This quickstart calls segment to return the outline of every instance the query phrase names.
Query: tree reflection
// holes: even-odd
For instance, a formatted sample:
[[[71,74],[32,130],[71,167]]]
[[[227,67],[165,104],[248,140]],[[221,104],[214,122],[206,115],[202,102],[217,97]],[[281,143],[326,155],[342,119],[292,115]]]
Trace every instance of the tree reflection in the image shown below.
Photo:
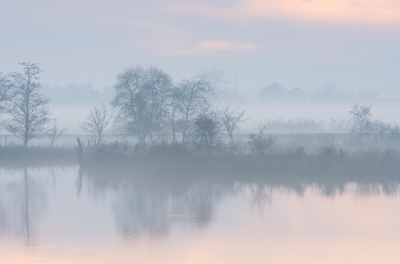
[[[36,244],[38,232],[38,224],[47,202],[47,198],[43,189],[41,182],[36,179],[29,176],[28,169],[24,167],[21,177],[15,177],[14,173],[11,173],[13,177],[7,177],[4,175],[0,181],[0,236],[7,236],[23,240],[26,246],[30,246]]]
[[[196,226],[201,228],[206,226],[211,222],[214,212],[215,204],[221,197],[221,193],[217,186],[209,183],[201,183],[184,191],[178,190],[174,191],[172,190],[161,192],[151,188],[145,189],[134,184],[130,185],[125,184],[123,188],[118,191],[113,206],[115,213],[117,228],[123,237],[129,239],[137,237],[141,235],[146,235],[157,240],[170,233],[173,225],[185,225]]]
[[[117,229],[121,236],[127,239],[133,239],[141,237],[149,237],[153,239],[161,239],[170,233],[172,229],[176,227],[180,228],[201,229],[206,228],[214,220],[218,203],[228,195],[243,196],[249,201],[251,206],[262,209],[271,204],[274,193],[279,192],[293,193],[301,198],[309,190],[324,197],[333,197],[350,191],[360,195],[372,195],[377,194],[392,195],[399,192],[399,184],[392,178],[384,179],[377,177],[353,178],[347,175],[299,175],[295,174],[283,175],[218,175],[195,172],[185,172],[175,173],[159,170],[140,170],[136,168],[110,168],[104,166],[93,168],[85,168],[84,172],[80,169],[77,181],[78,195],[84,187],[82,183],[88,184],[87,188],[92,191],[113,193],[113,208]]]

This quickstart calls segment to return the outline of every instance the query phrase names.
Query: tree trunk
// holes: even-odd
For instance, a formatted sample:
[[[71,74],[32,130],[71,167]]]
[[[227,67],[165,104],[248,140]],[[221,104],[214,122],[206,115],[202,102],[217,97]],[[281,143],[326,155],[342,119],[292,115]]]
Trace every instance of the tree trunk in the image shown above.
[[[185,122],[184,129],[182,137],[182,144],[186,143],[185,142],[186,136],[187,131],[188,123],[189,110],[187,110],[186,113]]]
[[[229,133],[230,141],[231,139],[231,143],[233,146],[234,142],[233,133]]]
[[[172,129],[172,142],[175,143],[176,141],[175,125],[175,110],[174,108],[172,115],[172,125],[171,123]]]

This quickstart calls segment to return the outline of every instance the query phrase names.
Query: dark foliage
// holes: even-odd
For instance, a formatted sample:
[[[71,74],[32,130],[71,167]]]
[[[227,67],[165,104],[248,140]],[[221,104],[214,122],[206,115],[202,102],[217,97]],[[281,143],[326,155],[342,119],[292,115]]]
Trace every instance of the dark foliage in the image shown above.
[[[203,155],[205,154],[212,155],[214,154],[215,150],[218,146],[219,137],[218,139],[219,126],[218,122],[208,115],[204,113],[199,114],[195,120],[195,124],[194,129],[192,136],[192,141],[193,145],[198,152]]]

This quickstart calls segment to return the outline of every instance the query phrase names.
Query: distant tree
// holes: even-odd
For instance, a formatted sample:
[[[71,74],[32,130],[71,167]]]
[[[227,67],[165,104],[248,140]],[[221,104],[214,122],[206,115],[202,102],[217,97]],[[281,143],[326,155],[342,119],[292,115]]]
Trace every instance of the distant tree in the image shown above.
[[[339,100],[345,98],[346,94],[345,90],[341,89],[338,88],[336,83],[333,81],[329,81],[324,87],[320,88],[319,88],[314,92],[312,96],[314,99],[323,100]]]
[[[350,130],[354,133],[358,133],[360,135],[361,139],[365,133],[370,129],[371,125],[371,115],[372,117],[371,110],[372,106],[371,105],[363,104],[365,105],[360,105],[356,103],[349,112],[351,115],[352,125],[352,129]]]
[[[367,89],[361,89],[356,92],[356,96],[360,99],[375,99],[379,98],[380,92],[379,90]]]
[[[183,112],[182,97],[183,95],[180,90],[179,87],[174,87],[172,91],[172,95],[170,107],[171,111],[170,112],[170,118],[171,128],[172,138],[172,142],[176,143],[176,135],[179,125],[178,125],[180,120],[178,119],[179,115]]]
[[[94,143],[97,146],[101,144],[102,143],[104,134],[113,116],[112,114],[103,103],[98,107],[94,107],[92,110],[91,109],[86,119],[86,121],[80,124],[80,127],[93,137]]]
[[[4,113],[5,107],[5,102],[10,99],[10,93],[12,85],[12,83],[9,77],[1,72],[0,73],[0,114]],[[0,122],[0,127],[4,126],[3,122]]]
[[[56,139],[58,139],[61,135],[67,131],[67,127],[63,127],[60,129],[57,124],[57,119],[53,119],[49,122],[50,124],[50,126],[46,134],[47,137],[50,141],[50,146],[52,147]]]
[[[399,134],[399,125],[395,124],[386,123],[378,120],[375,120],[371,122],[369,130],[374,136],[375,139],[394,139],[398,138]]]
[[[148,137],[153,141],[160,139],[163,135],[168,123],[168,113],[172,95],[172,81],[169,75],[165,73],[161,70],[155,67],[151,67],[147,69],[138,66],[128,68],[122,73],[117,76],[117,84],[114,86],[116,93],[112,103],[113,106],[116,111],[116,125],[123,132],[137,136],[139,143],[144,143]]]
[[[3,103],[8,100],[9,100],[11,95],[10,93],[12,89],[12,83],[9,77],[1,72],[0,73],[0,110],[4,110],[4,108]]]
[[[300,87],[295,87],[291,89],[287,89],[282,85],[278,83],[273,83],[268,86],[267,86],[258,92],[258,100],[263,101],[276,101],[297,100],[303,100],[307,98],[307,93]]]
[[[194,129],[192,137],[193,143],[198,150],[202,153],[212,154],[214,148],[217,141],[217,137],[219,130],[219,126],[218,121],[214,119],[206,113],[200,113],[196,118],[194,122]]]
[[[222,124],[230,138],[232,145],[234,142],[233,133],[235,129],[237,129],[238,124],[241,123],[245,122],[249,119],[243,119],[244,113],[245,115],[245,110],[241,111],[239,108],[233,109],[228,108],[230,107],[225,107],[224,109],[216,111],[216,114],[219,120]]]
[[[253,154],[260,156],[264,155],[267,149],[271,147],[273,143],[273,141],[271,138],[267,138],[265,134],[264,135],[264,130],[267,128],[264,126],[260,126],[258,134],[254,134],[254,133],[249,135],[249,141],[246,142],[250,147]]]
[[[277,100],[279,101],[284,100],[286,99],[288,94],[288,90],[284,88],[281,84],[277,83],[273,83],[258,92],[258,99],[262,101],[272,101]]]
[[[206,78],[207,78],[213,87],[214,91],[217,92],[218,92],[222,85],[229,83],[228,81],[224,80],[224,73],[222,70],[218,70],[214,68],[212,68],[212,69],[208,71],[205,71],[201,74]]]
[[[295,87],[288,91],[288,98],[294,100],[299,100],[306,99],[307,97],[307,93],[300,87]]]
[[[155,67],[151,67],[147,69],[145,91],[146,99],[149,110],[147,115],[149,131],[148,136],[152,143],[158,143],[165,140],[170,132],[170,128],[168,118],[171,107],[173,91],[174,86],[173,86],[171,77],[160,69]]]
[[[188,80],[184,80],[180,83],[179,87],[180,91],[180,100],[182,110],[183,122],[182,142],[185,143],[188,131],[191,121],[196,116],[201,112],[207,109],[209,105],[209,97],[214,94],[215,88],[208,76],[204,75],[199,75]]]
[[[348,133],[348,131],[350,131],[352,127],[352,121],[345,119],[334,118],[330,118],[330,119],[328,122],[328,129],[330,133]]]
[[[6,106],[6,113],[10,115],[11,117],[6,123],[5,129],[23,141],[25,147],[27,147],[30,139],[42,137],[46,133],[45,126],[49,121],[49,115],[48,104],[49,100],[40,93],[41,85],[39,82],[40,79],[38,75],[41,71],[38,64],[29,62],[27,63],[21,63],[24,69],[24,73],[11,73],[11,79],[10,94],[12,98]]]

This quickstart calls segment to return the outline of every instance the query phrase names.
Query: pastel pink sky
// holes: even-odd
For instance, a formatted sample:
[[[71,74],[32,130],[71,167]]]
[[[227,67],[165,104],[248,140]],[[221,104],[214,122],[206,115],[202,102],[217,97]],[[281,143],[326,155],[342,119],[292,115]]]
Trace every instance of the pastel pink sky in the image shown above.
[[[287,0],[283,1],[259,0],[240,0],[231,2],[235,3],[229,6],[220,8],[206,7],[192,1],[187,4],[182,4],[176,8],[183,12],[193,13],[216,16],[232,19],[243,19],[255,17],[268,18],[281,18],[299,20],[327,21],[335,23],[367,23],[390,24],[395,24],[400,22],[400,1],[386,0],[359,1],[349,0]]]
[[[238,88],[243,91],[254,92],[273,82],[280,82],[288,88],[299,87],[310,90],[323,86],[330,81],[336,82],[341,89],[400,89],[400,81],[398,77],[400,56],[400,1],[300,0],[232,0],[193,0],[189,1],[177,0],[164,1],[160,0],[141,1],[137,0],[61,0],[57,1],[35,0],[2,0],[0,11],[0,71],[5,72],[19,70],[19,62],[30,60],[41,64],[43,81],[52,85],[91,83],[97,90],[114,84],[116,75],[129,65],[156,65],[162,68],[178,81],[200,71],[212,68],[223,69],[228,80],[238,75]]]

